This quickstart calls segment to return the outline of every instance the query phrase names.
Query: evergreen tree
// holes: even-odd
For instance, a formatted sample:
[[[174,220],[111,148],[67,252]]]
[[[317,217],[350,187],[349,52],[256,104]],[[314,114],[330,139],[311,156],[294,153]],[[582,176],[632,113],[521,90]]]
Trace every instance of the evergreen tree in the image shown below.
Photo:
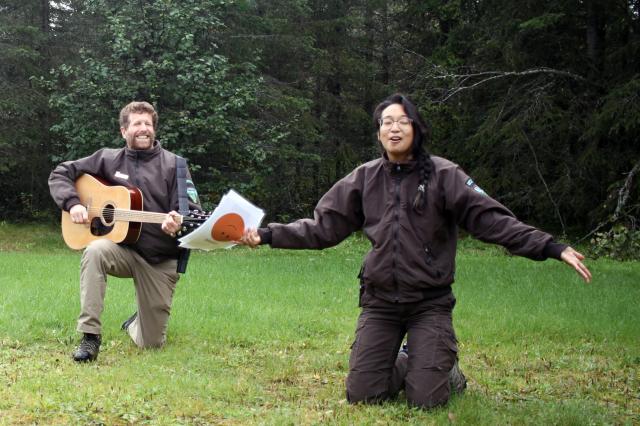
[[[219,18],[225,3],[210,0],[168,1],[117,1],[95,0],[86,3],[86,16],[100,24],[95,29],[97,43],[84,46],[79,51],[81,62],[74,64],[62,64],[55,69],[54,79],[49,82],[52,106],[61,116],[52,129],[63,143],[59,147],[61,158],[70,159],[86,155],[103,146],[120,147],[122,142],[118,129],[118,112],[126,103],[136,100],[148,101],[156,106],[160,117],[158,135],[165,147],[189,158],[196,173],[201,194],[206,202],[216,202],[231,182],[235,182],[247,145],[247,107],[253,103],[258,82],[250,64],[231,64],[220,52],[219,44],[224,25]]]

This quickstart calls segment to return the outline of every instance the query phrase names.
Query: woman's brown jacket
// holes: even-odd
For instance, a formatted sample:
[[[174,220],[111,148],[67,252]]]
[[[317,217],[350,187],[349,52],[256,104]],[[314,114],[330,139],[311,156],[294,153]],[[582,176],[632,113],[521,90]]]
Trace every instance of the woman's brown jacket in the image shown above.
[[[448,291],[454,280],[456,247],[459,226],[481,241],[503,245],[513,254],[536,260],[543,260],[549,257],[560,258],[560,253],[566,246],[554,243],[552,236],[517,220],[511,211],[488,195],[457,165],[443,158],[432,156],[435,168],[429,181],[426,206],[421,212],[411,207],[419,184],[419,175],[415,162],[407,164],[394,164],[384,157],[364,164],[336,183],[321,199],[314,210],[314,219],[303,219],[287,224],[272,223],[259,231],[265,242],[276,248],[303,249],[319,249],[336,245],[356,230],[362,230],[373,246],[364,259],[360,276],[362,284],[377,297],[392,302],[406,303],[439,296]]]

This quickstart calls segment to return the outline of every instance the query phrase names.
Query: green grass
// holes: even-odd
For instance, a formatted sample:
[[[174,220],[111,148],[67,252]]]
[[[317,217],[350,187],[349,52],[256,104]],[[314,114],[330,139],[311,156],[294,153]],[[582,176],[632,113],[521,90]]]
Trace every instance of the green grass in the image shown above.
[[[367,245],[357,237],[323,252],[236,248],[227,251],[193,252],[188,272],[178,283],[166,346],[160,350],[138,350],[118,327],[135,309],[133,287],[128,280],[110,278],[103,318],[103,346],[97,363],[77,366],[68,356],[79,339],[74,327],[79,306],[78,297],[79,253],[65,249],[56,227],[0,225],[0,424],[168,424],[409,424],[635,424],[640,422],[640,264],[605,260],[589,261],[595,281],[587,286],[570,270],[557,261],[533,262],[504,255],[501,250],[464,241],[459,252],[454,320],[460,343],[461,366],[469,379],[468,391],[443,408],[428,412],[408,408],[402,399],[377,406],[351,406],[345,402],[344,387],[349,351],[358,312],[356,275]]]

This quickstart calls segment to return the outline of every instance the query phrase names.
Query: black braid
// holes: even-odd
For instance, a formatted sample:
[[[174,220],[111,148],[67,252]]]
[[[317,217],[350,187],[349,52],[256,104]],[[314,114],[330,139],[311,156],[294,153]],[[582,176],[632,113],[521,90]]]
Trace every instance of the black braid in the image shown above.
[[[421,211],[427,203],[427,191],[428,183],[434,166],[429,154],[423,149],[418,150],[418,165],[420,176],[420,181],[413,204],[414,210]]]

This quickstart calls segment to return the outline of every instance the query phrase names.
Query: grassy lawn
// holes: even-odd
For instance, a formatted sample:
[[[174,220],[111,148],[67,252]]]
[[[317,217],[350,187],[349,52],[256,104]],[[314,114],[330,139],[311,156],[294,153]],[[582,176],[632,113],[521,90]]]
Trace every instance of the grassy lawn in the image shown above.
[[[343,381],[347,371],[349,349],[358,312],[356,275],[368,244],[355,237],[335,248],[319,252],[236,248],[226,251],[194,252],[186,275],[180,280],[174,301],[167,345],[161,350],[139,351],[118,327],[135,309],[133,285],[127,280],[110,278],[103,318],[103,344],[97,363],[77,366],[69,356],[79,338],[74,326],[79,307],[78,295],[79,253],[65,249],[56,228],[0,224],[0,425],[29,424],[352,424],[636,424],[640,421],[640,264],[605,260],[589,261],[595,280],[586,286],[573,272],[557,261],[533,262],[504,255],[501,250],[465,240],[459,252],[454,319],[460,343],[461,366],[470,383],[466,393],[443,408],[428,412],[408,408],[402,399],[377,406],[351,406],[345,402]]]

